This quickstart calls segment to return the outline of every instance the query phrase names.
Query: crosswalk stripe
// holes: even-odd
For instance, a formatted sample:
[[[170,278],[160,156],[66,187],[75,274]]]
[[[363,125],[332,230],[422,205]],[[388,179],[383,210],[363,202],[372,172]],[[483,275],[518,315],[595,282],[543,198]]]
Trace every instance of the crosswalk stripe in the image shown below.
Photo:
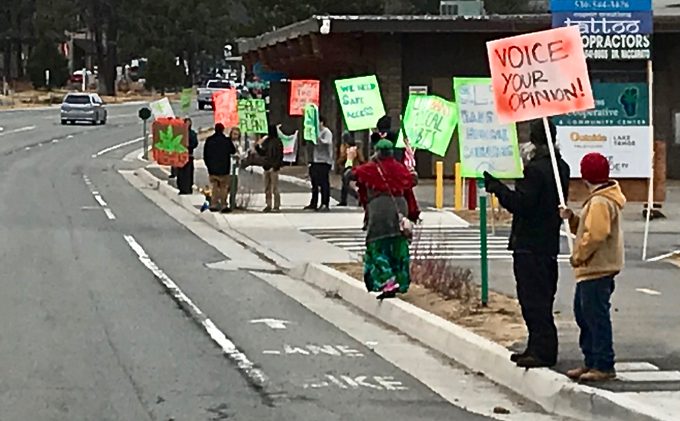
[[[418,227],[414,234],[414,243],[411,247],[411,257],[417,259],[479,260],[481,253],[480,249],[481,245],[478,231],[474,228],[462,227]],[[327,242],[335,246],[360,256],[365,252],[365,232],[357,228],[310,228],[301,230],[316,238]],[[512,251],[507,249],[508,240],[504,237],[494,236],[489,236],[487,242],[488,249],[487,253],[489,260],[498,260],[508,261],[512,260]],[[568,261],[569,255],[560,255],[557,259],[561,262]]]

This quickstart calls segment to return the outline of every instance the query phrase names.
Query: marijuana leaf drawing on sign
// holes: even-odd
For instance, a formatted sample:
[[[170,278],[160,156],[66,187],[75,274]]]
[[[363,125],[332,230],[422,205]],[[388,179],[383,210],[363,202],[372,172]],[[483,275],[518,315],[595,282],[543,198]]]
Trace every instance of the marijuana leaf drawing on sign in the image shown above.
[[[160,141],[154,145],[155,148],[169,153],[185,153],[189,151],[182,143],[182,138],[183,138],[181,134],[175,136],[171,125],[168,125],[166,129],[159,132]]]

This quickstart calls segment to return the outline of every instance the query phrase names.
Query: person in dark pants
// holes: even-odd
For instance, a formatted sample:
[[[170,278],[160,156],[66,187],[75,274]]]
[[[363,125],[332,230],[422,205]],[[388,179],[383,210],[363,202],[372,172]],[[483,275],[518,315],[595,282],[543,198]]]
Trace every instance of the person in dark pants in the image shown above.
[[[194,175],[194,151],[198,146],[198,139],[197,134],[192,127],[192,122],[190,118],[186,118],[184,121],[189,125],[189,140],[188,142],[189,158],[188,162],[182,167],[177,169],[177,184],[180,195],[188,195],[193,193]]]
[[[580,329],[579,344],[584,356],[584,366],[567,371],[567,376],[575,380],[586,382],[608,381],[616,377],[611,314],[611,297],[615,288],[615,277],[624,268],[624,242],[622,226],[622,212],[626,199],[616,181],[609,179],[610,166],[606,157],[598,153],[589,153],[580,161],[581,177],[590,193],[579,216],[569,209],[562,209],[562,217],[568,220],[571,232],[576,235],[571,261],[577,283],[574,300],[575,319]]]
[[[307,210],[312,210],[326,212],[330,210],[330,173],[333,163],[333,135],[330,129],[326,125],[326,121],[321,115],[319,118],[319,135],[316,144],[312,144],[312,158],[309,170],[312,186],[312,192],[310,204],[303,209]],[[321,206],[318,208],[319,192],[321,193]]]
[[[558,338],[553,316],[553,303],[557,289],[558,275],[557,255],[560,249],[560,230],[562,222],[560,215],[560,203],[542,119],[531,122],[530,145],[523,148],[525,164],[523,178],[516,181],[514,191],[488,173],[484,173],[487,192],[495,194],[503,207],[513,214],[513,218],[509,243],[509,249],[513,251],[513,265],[518,298],[529,336],[525,352],[513,354],[511,358],[518,366],[526,368],[555,366],[557,360],[558,348]],[[571,169],[556,150],[561,184],[566,198]],[[556,127],[549,121],[553,142],[556,138]]]
[[[218,122],[215,126],[215,133],[207,138],[204,147],[204,159],[208,172],[212,190],[210,211],[217,212],[227,213],[231,211],[228,205],[228,194],[230,183],[231,157],[236,153],[236,149],[231,139],[224,135],[224,125]]]
[[[265,187],[265,194],[266,206],[263,211],[266,213],[273,212],[277,213],[280,212],[279,172],[283,163],[283,144],[279,137],[276,125],[270,125],[268,129],[268,135],[262,139],[256,147],[256,152],[264,158],[263,167],[264,173],[263,175]]]
[[[342,143],[340,147],[339,156],[337,162],[337,168],[344,169],[345,165],[348,161],[348,150],[351,148],[356,147],[356,143],[353,135],[349,132],[344,132],[342,136]],[[337,206],[347,206],[347,201],[349,194],[356,198],[357,198],[356,191],[350,188],[350,180],[343,176],[341,194],[341,199]],[[362,165],[365,161],[363,157],[363,154],[360,149],[356,149],[356,158],[352,160],[352,168]]]

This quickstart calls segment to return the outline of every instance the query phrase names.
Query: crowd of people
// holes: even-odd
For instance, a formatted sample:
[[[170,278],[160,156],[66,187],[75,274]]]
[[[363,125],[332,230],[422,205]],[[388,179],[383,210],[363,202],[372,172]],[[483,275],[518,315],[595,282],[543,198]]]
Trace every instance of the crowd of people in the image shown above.
[[[573,244],[571,262],[577,282],[574,300],[574,315],[580,330],[579,343],[584,356],[584,365],[566,373],[570,378],[581,381],[605,381],[615,377],[612,325],[610,311],[616,276],[624,267],[624,254],[621,212],[626,200],[617,182],[609,179],[609,162],[602,154],[590,153],[583,157],[580,167],[581,176],[590,193],[579,214],[560,204],[558,188],[568,195],[571,171],[554,144],[559,176],[555,178],[549,142],[557,142],[557,131],[551,121],[548,125],[549,137],[541,120],[531,122],[529,142],[522,145],[523,177],[515,181],[512,189],[488,172],[484,173],[485,186],[513,216],[508,248],[513,251],[513,265],[517,296],[528,332],[527,349],[511,355],[510,359],[522,368],[553,367],[558,360],[558,334],[553,315],[553,306],[558,284],[558,255],[560,251],[562,223],[566,220]],[[330,174],[334,165],[342,171],[342,185],[339,206],[346,206],[349,195],[356,198],[364,211],[364,229],[366,233],[366,249],[364,255],[364,281],[368,292],[376,292],[378,299],[391,298],[408,291],[410,283],[410,245],[414,225],[419,221],[420,211],[414,191],[418,178],[413,168],[405,163],[403,151],[395,147],[399,134],[391,129],[391,120],[386,116],[378,121],[370,139],[371,156],[366,160],[350,132],[343,133],[338,156],[335,160],[333,134],[322,116],[317,141],[308,143],[309,177],[311,181],[311,198],[305,210],[326,212],[330,210]],[[237,127],[231,130],[229,137],[224,135],[224,125],[216,124],[214,133],[205,142],[204,157],[212,189],[210,211],[228,213],[231,166],[241,135]],[[271,125],[267,134],[252,145],[247,165],[262,166],[266,203],[265,212],[280,212],[279,173],[283,165],[284,150],[278,127]],[[189,193],[193,182],[193,152],[198,143],[195,132],[190,130],[190,162],[176,171],[180,194]]]

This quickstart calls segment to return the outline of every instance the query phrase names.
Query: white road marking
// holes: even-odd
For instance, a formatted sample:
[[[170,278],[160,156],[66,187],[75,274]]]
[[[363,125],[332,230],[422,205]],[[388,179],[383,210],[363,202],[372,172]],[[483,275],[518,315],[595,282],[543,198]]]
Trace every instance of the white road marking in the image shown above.
[[[101,196],[101,195],[93,193],[95,199],[98,203],[99,205],[103,207],[107,207],[108,205]]]
[[[27,151],[31,149],[31,147],[25,147],[25,148],[23,149]]]
[[[72,135],[69,135],[65,138],[67,139],[71,139],[75,136]]]
[[[129,246],[137,255],[140,262],[153,273],[171,295],[192,317],[197,322],[203,327],[210,337],[222,350],[227,357],[236,364],[241,373],[254,383],[261,386],[267,382],[267,377],[262,370],[258,369],[254,365],[244,353],[238,349],[234,343],[221,331],[214,324],[201,309],[196,306],[192,301],[163,270],[159,268],[133,236],[125,235],[124,237]]]
[[[0,137],[5,135],[19,133],[33,130],[37,127],[35,126],[27,126],[19,128],[8,131],[2,131],[2,133],[0,133]]]
[[[96,153],[92,155],[92,158],[96,158],[110,152],[121,148],[141,141],[143,140],[143,136],[138,138],[134,139],[103,149]]]
[[[662,294],[658,291],[646,288],[636,288],[636,291],[642,293],[649,295],[656,296],[660,295]]]
[[[108,219],[111,220],[115,220],[116,218],[112,211],[108,208],[104,208],[104,212]]]
[[[332,345],[322,344],[320,345],[310,344],[302,346],[297,346],[285,344],[282,352],[278,350],[269,352],[272,354],[279,355],[293,355],[297,354],[307,356],[315,356],[322,355],[326,356],[347,357],[354,358],[361,357],[365,357],[365,355],[359,351],[348,346],[342,345]]]
[[[286,329],[286,324],[291,322],[288,321],[270,318],[265,318],[267,319],[255,319],[250,321],[251,324],[266,324],[269,328],[277,330]]]
[[[263,352],[262,353],[266,355],[280,355],[280,351],[276,350],[263,350]]]
[[[88,187],[90,189],[93,196],[95,200],[103,210],[106,216],[110,220],[115,220],[116,216],[108,206],[107,202],[103,198],[99,192],[93,188],[93,183],[87,175],[83,174],[83,178],[84,182]]]

